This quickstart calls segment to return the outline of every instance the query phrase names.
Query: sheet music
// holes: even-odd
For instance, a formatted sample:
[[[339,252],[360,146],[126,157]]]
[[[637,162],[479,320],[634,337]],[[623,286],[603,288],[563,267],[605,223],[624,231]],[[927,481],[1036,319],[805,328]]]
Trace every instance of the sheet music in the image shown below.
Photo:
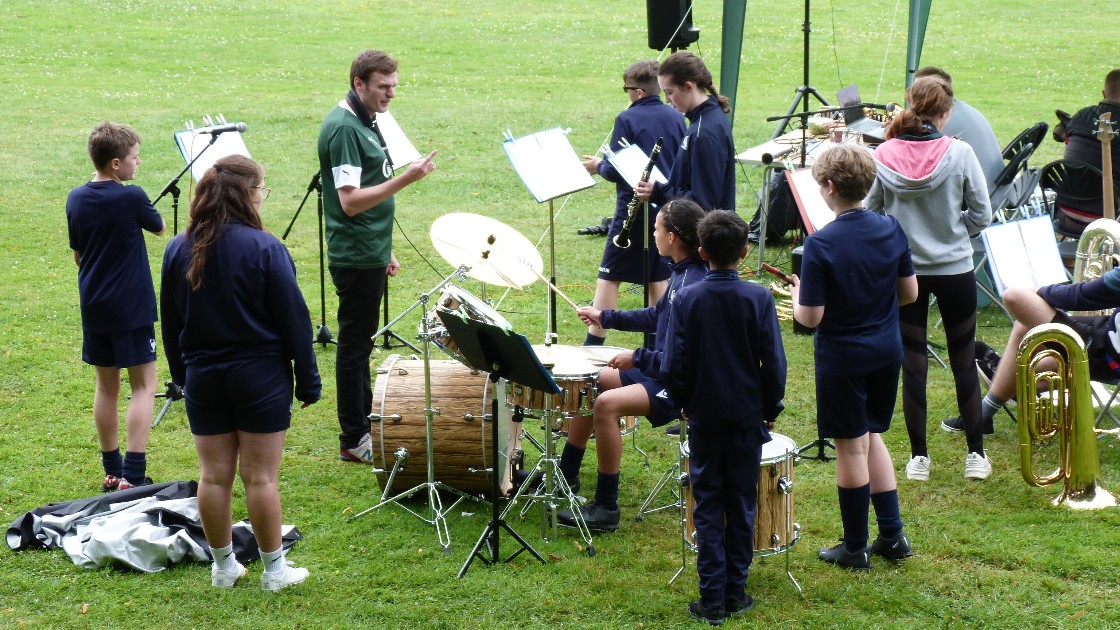
[[[422,156],[405,134],[393,115],[388,111],[377,113],[376,120],[377,126],[381,132],[393,162],[394,170],[398,170],[411,164]]]
[[[1016,286],[1034,288],[1064,282],[1068,279],[1057,246],[1052,224],[1049,218],[1044,216],[991,225],[981,233],[987,254],[993,282],[1001,297],[1007,288]]]
[[[808,233],[812,233],[822,228],[835,219],[835,214],[827,205],[820,193],[819,185],[813,177],[811,167],[786,171],[786,175]]]
[[[503,141],[502,146],[516,172],[539,203],[594,186],[595,182],[584,168],[562,129],[554,128],[517,138]]]
[[[607,155],[607,159],[622,176],[628,185],[632,188],[636,187],[646,166],[649,162],[649,156],[638,145],[631,144],[617,152]],[[651,180],[665,185],[667,179],[655,165],[651,173]]]
[[[196,183],[202,176],[217,160],[229,155],[242,155],[246,157],[251,157],[240,132],[233,131],[221,133],[210,148],[206,149],[211,140],[211,134],[198,134],[193,129],[174,132],[175,140],[186,163],[190,163],[192,159],[202,153],[201,157],[191,166],[191,174]]]

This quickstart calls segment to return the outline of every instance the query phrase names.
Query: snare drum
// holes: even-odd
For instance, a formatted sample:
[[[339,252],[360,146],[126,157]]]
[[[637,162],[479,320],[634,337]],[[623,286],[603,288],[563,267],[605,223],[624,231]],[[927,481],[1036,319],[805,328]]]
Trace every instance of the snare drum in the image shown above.
[[[474,321],[487,323],[512,331],[510,323],[485,302],[474,296],[458,285],[446,285],[442,291],[435,307],[424,316],[425,321],[421,322],[419,332],[423,334],[425,326],[432,339],[433,343],[453,358],[461,362],[465,362],[456,343],[451,338],[439,317],[437,312],[453,313]]]
[[[552,345],[534,345],[533,349],[539,360],[547,367],[562,392],[552,396],[552,409],[560,414],[564,418],[570,418],[576,415],[590,415],[597,391],[597,378],[600,368],[592,359],[584,346]],[[532,412],[543,412],[548,406],[547,393],[511,383],[506,401],[511,405],[517,405]]]
[[[453,488],[472,494],[490,494],[492,485],[487,471],[490,467],[492,430],[488,413],[492,402],[487,375],[450,360],[431,360],[431,402],[440,412],[433,417],[433,439],[434,479]],[[393,491],[402,491],[428,481],[424,378],[424,361],[402,360],[399,355],[390,355],[377,370],[371,426],[375,467],[386,469],[386,475],[378,475],[382,488],[401,448],[407,450],[408,458],[394,479]],[[500,494],[507,495],[513,491],[513,471],[521,464],[520,425],[514,425],[507,414],[498,414],[499,460],[498,465]]]
[[[797,448],[793,440],[783,435],[771,432],[771,440],[763,445],[757,492],[757,503],[754,534],[754,556],[764,556],[782,552],[797,542],[798,534],[793,512],[793,471]],[[683,491],[685,498],[685,529],[687,540],[695,549],[694,501],[687,475],[682,475]],[[689,455],[688,443],[681,444],[681,455],[686,471]]]

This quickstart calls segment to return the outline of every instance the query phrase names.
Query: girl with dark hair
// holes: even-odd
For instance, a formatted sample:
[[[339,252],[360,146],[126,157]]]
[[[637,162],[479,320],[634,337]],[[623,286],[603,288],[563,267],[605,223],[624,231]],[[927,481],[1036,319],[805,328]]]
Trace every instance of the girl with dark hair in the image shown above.
[[[579,488],[579,471],[590,434],[595,433],[598,464],[598,482],[594,500],[581,507],[588,529],[613,532],[619,526],[620,512],[617,504],[621,458],[621,434],[619,418],[625,416],[647,416],[655,427],[664,425],[680,417],[680,406],[674,403],[659,379],[670,308],[679,289],[704,279],[708,267],[698,255],[699,241],[696,228],[706,212],[691,200],[677,199],[662,206],[655,219],[654,239],[658,252],[672,260],[668,290],[654,306],[629,311],[601,310],[590,307],[579,308],[578,315],[585,324],[610,329],[656,333],[654,348],[640,348],[618,354],[598,374],[599,393],[594,402],[592,417],[578,415],[572,420],[559,466],[572,489]],[[564,525],[575,525],[574,515],[566,510],[557,513],[558,520]]]
[[[929,478],[931,464],[928,453],[926,433],[927,417],[926,385],[928,368],[927,335],[929,296],[935,296],[943,320],[960,417],[941,423],[948,430],[965,430],[968,446],[963,476],[970,479],[986,479],[992,470],[983,447],[979,382],[975,366],[976,292],[971,239],[991,222],[991,210],[985,175],[970,145],[940,133],[953,109],[953,88],[943,80],[933,76],[917,79],[906,94],[911,107],[895,117],[887,131],[887,139],[874,153],[877,176],[865,202],[868,210],[895,216],[908,238],[919,289],[916,301],[899,309],[899,323],[903,346],[903,407],[912,456],[906,467],[907,478],[923,481]]]
[[[634,194],[644,201],[660,204],[669,199],[679,198],[690,199],[706,210],[717,209],[735,210],[735,155],[730,123],[726,115],[730,112],[729,99],[717,92],[710,72],[699,57],[684,51],[671,54],[659,65],[658,82],[669,103],[688,118],[689,124],[665,184],[659,184],[651,180],[638,185]]]
[[[232,487],[239,465],[250,520],[264,566],[261,588],[274,592],[306,580],[309,571],[288,565],[282,543],[278,473],[286,431],[290,426],[293,391],[304,408],[320,399],[321,385],[312,343],[312,328],[308,310],[297,284],[293,261],[280,240],[262,229],[259,207],[268,194],[262,169],[246,156],[224,156],[200,179],[186,231],[169,242],[163,259],[161,298],[162,336],[172,379],[183,386],[186,409],[199,461],[198,506],[212,558],[212,586],[231,587],[247,572],[232,553]]]

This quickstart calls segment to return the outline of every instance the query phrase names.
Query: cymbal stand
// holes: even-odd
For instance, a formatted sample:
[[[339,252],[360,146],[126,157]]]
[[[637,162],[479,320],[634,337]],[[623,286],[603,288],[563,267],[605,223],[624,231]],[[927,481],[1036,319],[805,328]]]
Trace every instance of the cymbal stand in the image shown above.
[[[543,420],[545,442],[543,450],[539,459],[509,502],[502,514],[503,520],[522,497],[528,500],[519,514],[522,519],[534,503],[540,503],[542,509],[541,536],[544,540],[558,540],[558,529],[556,517],[557,507],[566,506],[572,513],[581,538],[587,543],[588,556],[595,556],[596,552],[591,534],[580,509],[581,503],[567,482],[559,467],[559,459],[556,453],[555,424],[554,418],[559,418],[560,412],[552,404],[553,396],[548,394],[545,401],[546,408],[537,416],[533,416],[537,411],[530,412],[529,417],[537,417]],[[530,492],[529,487],[536,479],[538,471],[543,474],[543,487]],[[523,413],[519,406],[515,414]]]
[[[393,495],[392,485],[398,471],[407,461],[410,455],[406,449],[400,448],[395,452],[395,460],[379,502],[351,517],[352,521],[387,504],[394,503],[423,521],[435,526],[438,540],[446,555],[450,555],[450,535],[445,516],[465,498],[477,500],[474,496],[437,481],[434,474],[434,443],[433,430],[434,416],[439,414],[439,409],[432,406],[431,386],[430,349],[432,336],[429,331],[427,317],[421,317],[422,331],[418,336],[423,343],[427,480],[413,487]],[[460,266],[456,271],[449,275],[429,291],[420,295],[418,300],[384,328],[373,335],[374,339],[418,306],[426,306],[431,297],[457,275],[464,279],[466,270],[465,266]],[[428,514],[420,514],[400,501],[411,496],[422,490],[427,490],[428,502]],[[458,496],[454,502],[445,509],[439,494],[440,489]],[[384,422],[385,418],[380,413],[371,413],[370,422]],[[376,474],[387,472],[383,469],[373,468],[372,472]],[[497,422],[497,418],[489,418],[493,422]]]

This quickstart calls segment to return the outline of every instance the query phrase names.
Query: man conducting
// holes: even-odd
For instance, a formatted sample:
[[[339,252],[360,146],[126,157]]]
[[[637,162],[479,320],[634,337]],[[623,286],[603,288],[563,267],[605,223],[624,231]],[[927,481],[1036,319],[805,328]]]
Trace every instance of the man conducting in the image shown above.
[[[323,192],[329,271],[339,299],[336,365],[337,408],[340,427],[340,459],[347,462],[372,463],[372,447],[368,415],[373,404],[369,363],[377,327],[380,303],[389,276],[395,276],[401,267],[392,252],[395,193],[429,175],[436,167],[433,161],[436,151],[410,164],[400,176],[393,177],[393,163],[377,124],[377,114],[386,112],[398,86],[398,62],[383,51],[367,50],[359,54],[350,67],[350,93],[325,117],[317,143]]]

